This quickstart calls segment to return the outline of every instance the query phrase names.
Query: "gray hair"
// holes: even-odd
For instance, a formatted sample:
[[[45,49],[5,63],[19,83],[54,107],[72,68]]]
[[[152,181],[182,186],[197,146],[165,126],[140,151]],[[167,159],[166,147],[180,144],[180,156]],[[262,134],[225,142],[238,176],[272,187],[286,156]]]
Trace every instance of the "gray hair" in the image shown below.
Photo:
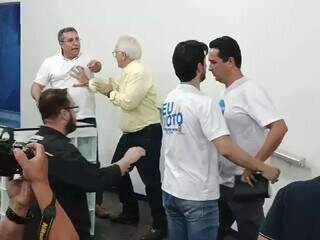
[[[58,40],[60,44],[63,42],[63,33],[70,32],[75,32],[77,33],[76,29],[72,27],[67,27],[60,29],[58,33]]]
[[[124,36],[120,36],[116,44],[115,49],[117,51],[121,51],[125,53],[131,60],[137,60],[141,58],[142,52],[141,47],[138,41],[133,37],[126,35]]]

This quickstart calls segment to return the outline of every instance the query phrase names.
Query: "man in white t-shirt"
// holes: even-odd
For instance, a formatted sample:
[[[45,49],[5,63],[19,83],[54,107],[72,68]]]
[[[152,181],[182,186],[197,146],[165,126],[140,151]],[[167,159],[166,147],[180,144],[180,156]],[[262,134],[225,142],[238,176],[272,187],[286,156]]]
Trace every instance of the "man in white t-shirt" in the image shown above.
[[[96,127],[95,108],[95,100],[94,95],[88,88],[79,84],[77,73],[80,69],[84,71],[88,78],[92,78],[94,73],[101,71],[101,64],[98,60],[93,60],[86,55],[80,52],[80,38],[76,29],[72,27],[67,27],[62,29],[58,33],[58,40],[61,50],[58,54],[45,59],[41,66],[33,83],[31,89],[31,94],[37,103],[41,93],[45,88],[57,88],[61,89],[66,88],[77,106],[79,106],[79,111],[77,114],[77,121],[95,125]],[[98,217],[107,217],[106,211],[101,207],[102,201],[102,192],[97,195],[97,203],[96,212]]]
[[[200,92],[200,83],[205,79],[206,67],[206,57],[208,49],[205,44],[194,40],[179,43],[176,47],[172,58],[175,72],[181,82],[174,90],[170,92],[162,106],[163,126],[163,147],[165,162],[163,185],[163,200],[167,215],[168,223],[169,239],[182,239],[197,240],[208,239],[212,240],[216,239],[219,222],[218,206],[219,190],[218,155],[219,153],[239,165],[255,170],[261,170],[271,181],[276,181],[279,175],[279,170],[254,159],[231,141],[228,130],[217,102],[213,101],[211,97],[207,96]]]
[[[93,78],[93,73],[98,73],[101,69],[101,63],[96,60],[92,60],[87,56],[80,52],[80,39],[76,30],[72,27],[62,28],[58,33],[58,41],[62,51],[56,55],[45,59],[39,70],[32,86],[31,93],[33,98],[38,101],[40,95],[44,88],[67,88],[70,95],[75,102],[79,107],[79,111],[77,115],[77,120],[89,118],[95,118],[95,107],[94,94],[86,87],[77,87],[78,81],[73,75],[73,71],[77,68],[83,68],[86,74],[89,78]]]
[[[211,41],[209,45],[211,49],[209,56],[210,65],[209,69],[218,81],[222,83],[227,87],[220,103],[232,140],[251,155],[262,162],[266,161],[272,154],[281,142],[287,130],[284,120],[280,117],[265,90],[253,81],[244,76],[240,70],[241,64],[241,52],[238,43],[230,37],[224,36]],[[242,201],[233,198],[234,176],[243,174],[243,180],[253,185],[255,181],[252,170],[244,169],[232,163],[221,156],[219,164],[219,170],[221,178],[219,207],[220,213],[219,239],[223,239],[228,233],[233,222],[236,220],[240,239],[243,240],[257,240],[259,229],[264,219],[263,207],[264,199],[258,198]]]

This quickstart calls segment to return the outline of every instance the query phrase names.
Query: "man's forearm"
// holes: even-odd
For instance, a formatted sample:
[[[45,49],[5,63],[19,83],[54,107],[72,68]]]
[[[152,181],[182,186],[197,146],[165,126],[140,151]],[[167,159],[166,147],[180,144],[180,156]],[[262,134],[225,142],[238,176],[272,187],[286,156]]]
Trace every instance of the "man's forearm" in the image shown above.
[[[224,136],[217,139],[213,140],[220,154],[221,154],[228,159],[234,163],[244,168],[256,171],[262,172],[265,178],[269,179],[273,183],[277,181],[280,174],[280,170],[271,166],[268,165],[256,159],[251,156],[245,151],[238,146],[237,144],[233,143],[230,137],[228,136]]]
[[[37,103],[39,99],[39,98],[44,87],[43,87],[36,83],[33,83],[31,89],[31,94],[33,98]]]
[[[106,189],[113,186],[117,186],[119,184],[122,177],[122,172],[120,166],[116,163],[104,168],[102,168],[98,171],[101,171],[101,176],[102,174],[104,184],[103,185],[104,189]]]
[[[254,171],[263,171],[263,164],[255,159],[246,152],[236,145],[234,143],[229,154],[224,157],[226,157],[234,163],[244,168],[246,168],[250,169]]]
[[[53,193],[50,187],[48,182],[47,182],[39,183],[34,183],[31,185],[34,193],[38,202],[41,212],[49,205],[52,199]]]
[[[49,236],[49,240],[63,239],[68,240],[78,240],[79,238],[77,233],[71,221],[67,215],[64,210],[56,200],[56,214]],[[50,204],[52,200],[53,194],[48,182],[42,182],[38,183],[32,184],[32,188],[33,190],[41,210],[43,212],[46,207]]]
[[[278,147],[282,141],[288,129],[283,119],[275,122],[270,125],[270,129],[268,133],[264,143],[258,152],[255,157],[261,161],[266,161],[273,153]]]
[[[261,162],[255,159],[233,142],[229,136],[222,136],[212,141],[218,150],[220,154],[234,163],[244,168],[246,168],[255,171],[263,171],[264,169],[264,164]]]
[[[22,239],[23,235],[24,228],[24,224],[18,224],[5,217],[3,221],[1,222],[0,227],[0,239],[3,240],[11,239],[9,240],[15,239],[19,240]],[[21,217],[26,217],[27,214],[30,207],[24,206],[15,201],[11,201],[10,203],[10,207],[16,215],[20,216]]]
[[[6,217],[5,217],[3,221],[1,221],[0,226],[0,239],[3,240],[21,240],[23,237],[24,225],[22,224],[18,224],[13,222]]]

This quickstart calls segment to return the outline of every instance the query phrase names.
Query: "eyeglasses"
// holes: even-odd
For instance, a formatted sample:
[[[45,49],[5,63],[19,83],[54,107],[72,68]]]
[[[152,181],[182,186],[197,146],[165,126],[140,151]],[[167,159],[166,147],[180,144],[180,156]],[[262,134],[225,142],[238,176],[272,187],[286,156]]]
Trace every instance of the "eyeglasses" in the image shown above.
[[[125,53],[122,51],[113,51],[112,53],[113,57],[116,57],[118,53]]]
[[[63,42],[70,43],[76,42],[79,43],[82,39],[77,37],[75,38],[70,38],[66,40],[61,41]]]
[[[75,113],[79,112],[79,106],[70,106],[68,107],[63,108],[66,110],[72,109]]]

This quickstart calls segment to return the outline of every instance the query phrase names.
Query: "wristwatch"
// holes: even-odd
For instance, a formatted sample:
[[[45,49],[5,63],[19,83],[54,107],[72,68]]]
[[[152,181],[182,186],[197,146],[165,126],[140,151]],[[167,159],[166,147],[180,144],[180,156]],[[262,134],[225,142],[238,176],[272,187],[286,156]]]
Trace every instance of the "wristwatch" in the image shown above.
[[[9,207],[8,206],[6,213],[6,217],[10,220],[18,224],[25,224],[29,222],[34,217],[31,211],[29,210],[26,217],[22,217],[18,215]]]

